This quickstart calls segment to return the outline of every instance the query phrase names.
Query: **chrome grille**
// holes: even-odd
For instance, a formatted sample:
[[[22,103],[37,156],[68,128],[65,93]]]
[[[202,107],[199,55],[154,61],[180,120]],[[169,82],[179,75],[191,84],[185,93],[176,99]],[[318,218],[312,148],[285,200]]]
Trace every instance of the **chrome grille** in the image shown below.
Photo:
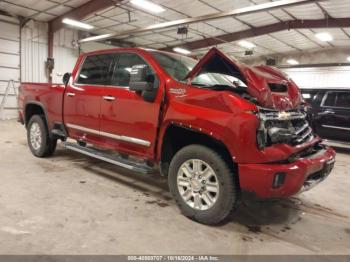
[[[306,118],[306,113],[299,110],[279,111],[264,109],[259,109],[259,116],[262,122],[265,129],[268,130],[271,128],[280,128],[289,131],[292,135],[292,139],[287,143],[293,145],[297,145],[302,144],[311,140],[314,138],[313,132]],[[272,144],[271,140],[268,136],[268,141],[270,145]]]

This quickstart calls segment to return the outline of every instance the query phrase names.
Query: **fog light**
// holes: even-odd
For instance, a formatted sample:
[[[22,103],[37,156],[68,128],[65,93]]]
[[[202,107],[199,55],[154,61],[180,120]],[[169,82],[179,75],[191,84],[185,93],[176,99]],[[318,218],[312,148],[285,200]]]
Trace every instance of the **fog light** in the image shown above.
[[[274,188],[278,188],[282,186],[284,184],[286,173],[282,172],[277,172],[275,175],[272,186]]]

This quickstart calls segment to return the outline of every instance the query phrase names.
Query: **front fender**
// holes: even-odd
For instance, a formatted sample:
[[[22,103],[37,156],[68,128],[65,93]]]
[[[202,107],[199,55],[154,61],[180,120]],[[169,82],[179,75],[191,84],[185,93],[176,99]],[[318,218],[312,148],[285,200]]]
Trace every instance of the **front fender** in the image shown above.
[[[227,146],[230,145],[229,140],[234,140],[234,138],[227,139],[230,137],[226,135],[228,132],[228,125],[232,116],[232,113],[213,109],[203,108],[197,106],[192,104],[178,103],[173,101],[167,110],[161,125],[159,135],[158,143],[157,148],[157,152],[161,152],[161,148],[163,139],[167,129],[170,125],[174,125],[188,129],[208,136],[220,142],[226,146],[233,157],[234,151]],[[160,161],[160,154],[157,154],[157,160]]]

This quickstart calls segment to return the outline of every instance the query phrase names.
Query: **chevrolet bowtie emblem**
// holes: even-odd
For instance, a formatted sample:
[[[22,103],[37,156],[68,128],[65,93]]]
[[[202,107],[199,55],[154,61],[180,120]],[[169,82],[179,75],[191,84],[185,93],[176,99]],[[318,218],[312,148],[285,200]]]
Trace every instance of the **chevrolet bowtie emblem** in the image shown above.
[[[283,111],[279,113],[278,116],[279,119],[285,119],[289,118],[291,114],[287,112]]]

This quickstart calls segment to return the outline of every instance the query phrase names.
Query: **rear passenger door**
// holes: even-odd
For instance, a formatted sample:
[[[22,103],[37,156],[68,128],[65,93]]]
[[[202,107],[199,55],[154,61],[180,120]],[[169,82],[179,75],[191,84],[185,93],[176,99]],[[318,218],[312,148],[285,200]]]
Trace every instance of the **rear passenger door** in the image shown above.
[[[333,140],[341,141],[350,142],[350,92],[346,91],[330,91],[326,93],[324,98],[321,104],[320,110],[318,114],[318,126],[317,130],[321,137]]]
[[[129,90],[130,75],[131,69],[134,65],[144,65],[148,67],[151,75],[156,73],[142,56],[136,53],[129,52],[127,53],[115,53],[115,59],[116,63],[112,80],[111,85],[104,88],[102,97],[101,108],[101,120],[100,127],[101,133],[104,137],[106,145],[111,148],[122,152],[146,158],[150,158],[153,156],[155,143],[157,132],[161,98],[159,92],[162,81],[158,87],[158,92],[156,100],[152,102],[145,101],[142,96],[134,91]]]
[[[96,55],[90,55],[85,58],[81,65],[79,70],[72,83],[68,84],[65,91],[64,104],[64,120],[65,124],[68,129],[69,135],[72,138],[89,142],[94,142],[99,141],[100,117],[101,96],[104,86],[110,84],[113,68],[113,56],[110,54],[100,54]]]

